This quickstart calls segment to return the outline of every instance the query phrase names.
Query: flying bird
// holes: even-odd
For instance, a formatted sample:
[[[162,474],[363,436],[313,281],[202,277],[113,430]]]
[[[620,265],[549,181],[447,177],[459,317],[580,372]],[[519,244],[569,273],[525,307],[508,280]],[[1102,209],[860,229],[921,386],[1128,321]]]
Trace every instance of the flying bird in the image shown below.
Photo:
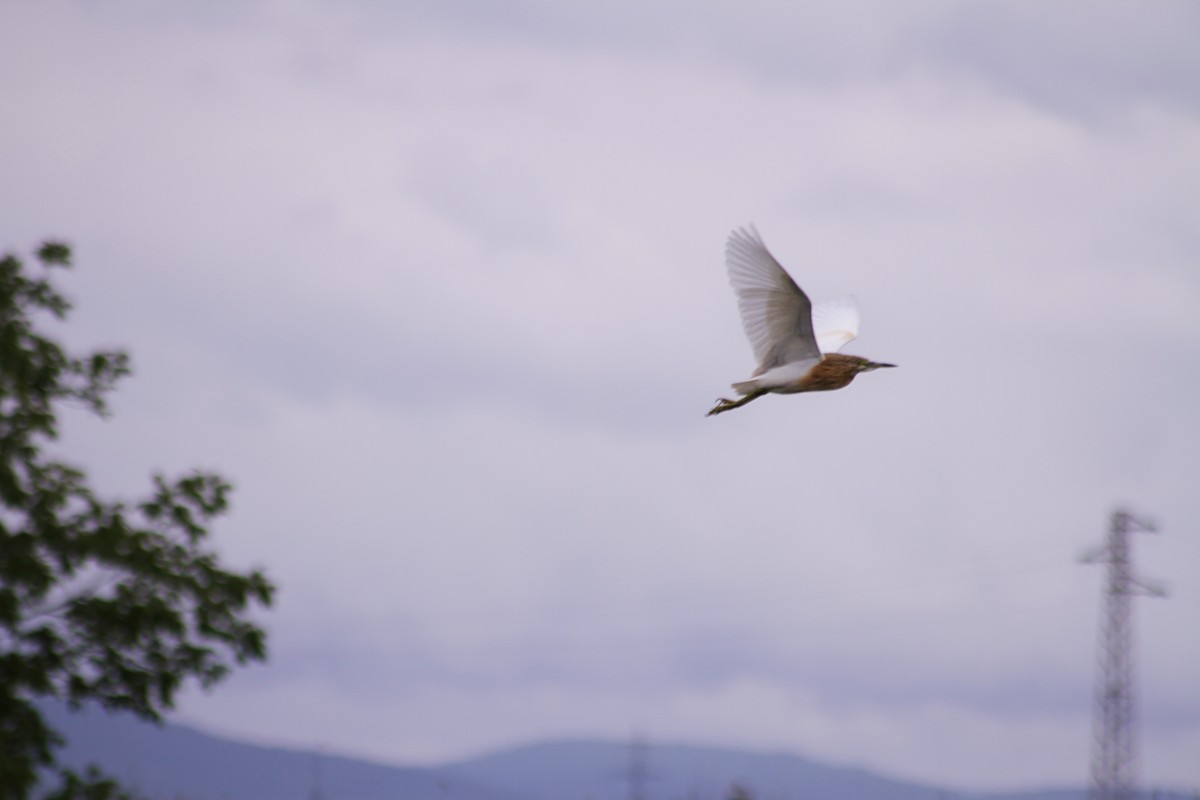
[[[741,397],[736,400],[720,398],[707,415],[712,416],[744,405],[768,393],[788,394],[839,389],[849,385],[858,373],[895,366],[837,352],[856,337],[859,329],[859,312],[853,301],[845,300],[812,305],[810,300],[767,249],[756,229],[752,226],[732,231],[726,246],[725,259],[730,281],[736,293],[743,326],[759,365],[749,380],[731,384]]]

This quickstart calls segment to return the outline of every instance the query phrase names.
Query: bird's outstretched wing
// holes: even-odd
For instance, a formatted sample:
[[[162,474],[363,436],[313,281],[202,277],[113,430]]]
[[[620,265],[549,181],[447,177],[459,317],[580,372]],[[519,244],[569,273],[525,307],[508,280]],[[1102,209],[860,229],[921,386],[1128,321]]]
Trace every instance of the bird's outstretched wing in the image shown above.
[[[823,354],[836,352],[857,337],[860,321],[859,309],[852,297],[839,300],[822,302],[814,305],[811,313],[813,330],[820,350]]]
[[[726,247],[726,265],[731,283],[736,293],[743,326],[759,365],[756,375],[783,364],[821,357],[821,351],[814,336],[810,300],[769,252],[755,228],[738,228],[730,235]]]

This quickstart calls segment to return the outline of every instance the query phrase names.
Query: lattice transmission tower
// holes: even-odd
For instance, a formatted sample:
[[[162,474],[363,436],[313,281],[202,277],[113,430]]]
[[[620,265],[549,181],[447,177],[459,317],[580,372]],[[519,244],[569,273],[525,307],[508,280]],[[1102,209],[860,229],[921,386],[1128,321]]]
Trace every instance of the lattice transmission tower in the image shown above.
[[[1100,638],[1098,671],[1095,698],[1089,800],[1132,800],[1135,796],[1136,766],[1132,655],[1132,597],[1138,594],[1161,597],[1167,594],[1162,587],[1134,578],[1131,564],[1129,534],[1135,532],[1154,532],[1154,525],[1137,519],[1126,511],[1118,510],[1113,515],[1105,544],[1084,556],[1082,560],[1088,563],[1103,563],[1107,565],[1104,593],[1104,614]]]
[[[646,786],[651,776],[648,764],[648,745],[644,736],[636,731],[630,743],[629,756],[629,762],[626,777],[629,787],[629,800],[646,800]]]

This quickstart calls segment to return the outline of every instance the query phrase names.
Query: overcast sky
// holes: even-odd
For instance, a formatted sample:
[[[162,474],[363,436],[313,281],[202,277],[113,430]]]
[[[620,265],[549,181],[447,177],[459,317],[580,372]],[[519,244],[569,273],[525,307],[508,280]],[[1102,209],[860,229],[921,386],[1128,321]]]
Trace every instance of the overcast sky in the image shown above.
[[[1135,601],[1143,781],[1191,789],[1200,785],[1200,64],[1200,6],[1193,3],[751,2],[129,2],[0,3],[0,249],[27,254],[47,235],[71,240],[78,267],[62,281],[78,308],[65,334],[80,347],[125,345],[136,362],[108,421],[71,417],[61,447],[111,493],[138,496],[152,471],[215,467],[237,485],[233,511],[214,538],[230,565],[263,565],[282,588],[268,624],[272,657],[209,693],[188,692],[176,718],[233,737],[407,763],[431,763],[546,737],[598,736],[770,748],[960,788],[1024,787],[1086,780],[1103,568],[1076,559],[1103,539],[1111,510],[1122,504],[1156,519],[1162,531],[1135,539],[1136,571],[1170,585],[1172,597]],[[703,414],[754,368],[721,259],[729,230],[750,222],[815,301],[854,294],[864,314],[861,336],[846,351],[897,364],[835,393],[768,398],[714,419]]]

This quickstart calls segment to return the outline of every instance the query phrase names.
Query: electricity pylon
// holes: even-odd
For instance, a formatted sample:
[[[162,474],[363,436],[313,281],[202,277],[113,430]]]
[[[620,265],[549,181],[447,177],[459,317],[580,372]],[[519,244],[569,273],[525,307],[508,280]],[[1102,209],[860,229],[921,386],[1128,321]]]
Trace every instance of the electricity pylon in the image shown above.
[[[1082,560],[1088,563],[1103,563],[1107,565],[1104,595],[1104,612],[1093,721],[1093,742],[1089,800],[1133,800],[1135,794],[1136,762],[1132,661],[1132,596],[1139,594],[1161,597],[1166,595],[1165,589],[1133,577],[1128,534],[1139,531],[1154,532],[1153,524],[1138,520],[1126,511],[1118,510],[1112,514],[1110,529],[1104,545],[1086,554]]]
[[[646,800],[646,784],[650,777],[650,772],[648,766],[648,747],[645,737],[639,732],[635,732],[630,744],[628,769],[626,778],[629,785],[629,800]]]

